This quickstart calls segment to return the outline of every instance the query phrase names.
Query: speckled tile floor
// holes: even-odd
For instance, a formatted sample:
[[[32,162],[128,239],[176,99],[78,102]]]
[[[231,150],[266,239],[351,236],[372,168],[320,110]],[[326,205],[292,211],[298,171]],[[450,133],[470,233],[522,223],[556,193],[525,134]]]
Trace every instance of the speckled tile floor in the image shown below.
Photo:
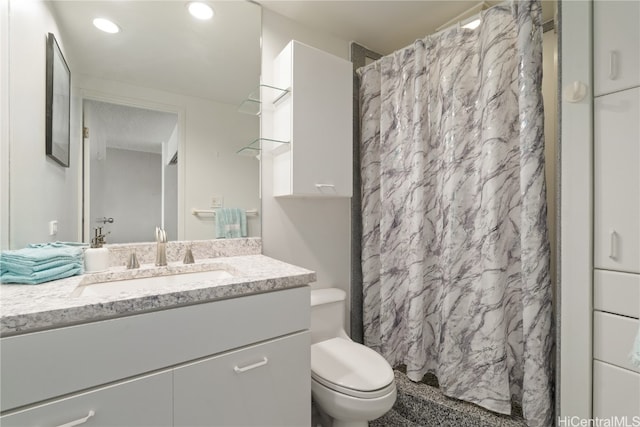
[[[472,404],[445,397],[437,388],[425,383],[415,383],[409,380],[404,373],[396,370],[395,374],[398,396],[393,409],[379,419],[370,422],[370,427],[526,427],[525,421],[520,417],[511,417],[491,412]]]

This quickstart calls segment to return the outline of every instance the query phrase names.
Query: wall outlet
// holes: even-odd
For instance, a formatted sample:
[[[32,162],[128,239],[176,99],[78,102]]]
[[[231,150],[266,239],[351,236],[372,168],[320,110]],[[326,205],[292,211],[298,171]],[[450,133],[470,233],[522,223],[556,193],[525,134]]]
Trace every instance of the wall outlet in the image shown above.
[[[212,196],[211,203],[211,207],[214,208],[222,208],[224,204],[223,197],[219,196]]]
[[[58,229],[58,222],[57,220],[53,220],[49,222],[49,235],[52,236],[57,235]]]

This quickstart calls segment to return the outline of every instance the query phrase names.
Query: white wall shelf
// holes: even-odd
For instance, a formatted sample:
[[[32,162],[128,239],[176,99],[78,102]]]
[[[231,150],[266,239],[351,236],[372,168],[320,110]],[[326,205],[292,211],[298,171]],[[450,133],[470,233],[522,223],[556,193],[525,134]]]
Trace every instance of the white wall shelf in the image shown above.
[[[273,106],[277,104],[290,93],[290,89],[286,89],[266,84],[261,84],[249,94],[247,98],[242,102],[238,108],[238,111],[242,113],[259,116],[265,108],[269,109]]]

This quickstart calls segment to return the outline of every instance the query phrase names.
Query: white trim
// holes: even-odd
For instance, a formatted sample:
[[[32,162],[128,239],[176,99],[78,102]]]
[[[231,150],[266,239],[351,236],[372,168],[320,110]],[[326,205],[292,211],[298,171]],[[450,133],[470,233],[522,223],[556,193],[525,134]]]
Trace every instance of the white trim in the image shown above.
[[[10,131],[9,86],[9,49],[10,45],[9,40],[10,35],[9,28],[9,1],[0,1],[0,249],[9,249],[10,239],[9,227],[10,219],[9,196],[10,188],[9,184],[10,180],[10,174],[9,170],[10,166]]]
[[[578,417],[582,419],[590,419],[592,415],[592,277],[593,218],[592,207],[593,156],[592,152],[593,126],[592,41],[592,1],[564,1],[560,3],[561,13],[561,90],[577,81],[585,84],[588,88],[588,95],[581,102],[570,103],[566,100],[561,101],[560,182],[560,261],[559,304],[560,310],[559,323],[560,338],[558,345],[560,356],[558,395],[560,403],[559,417]]]

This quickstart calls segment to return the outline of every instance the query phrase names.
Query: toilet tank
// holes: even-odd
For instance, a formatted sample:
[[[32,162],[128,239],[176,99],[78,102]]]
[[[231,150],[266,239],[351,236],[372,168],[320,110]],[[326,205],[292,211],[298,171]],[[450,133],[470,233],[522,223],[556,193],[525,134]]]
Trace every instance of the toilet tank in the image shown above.
[[[347,337],[344,328],[344,319],[346,292],[337,288],[320,289],[311,290],[311,344],[336,337]]]

